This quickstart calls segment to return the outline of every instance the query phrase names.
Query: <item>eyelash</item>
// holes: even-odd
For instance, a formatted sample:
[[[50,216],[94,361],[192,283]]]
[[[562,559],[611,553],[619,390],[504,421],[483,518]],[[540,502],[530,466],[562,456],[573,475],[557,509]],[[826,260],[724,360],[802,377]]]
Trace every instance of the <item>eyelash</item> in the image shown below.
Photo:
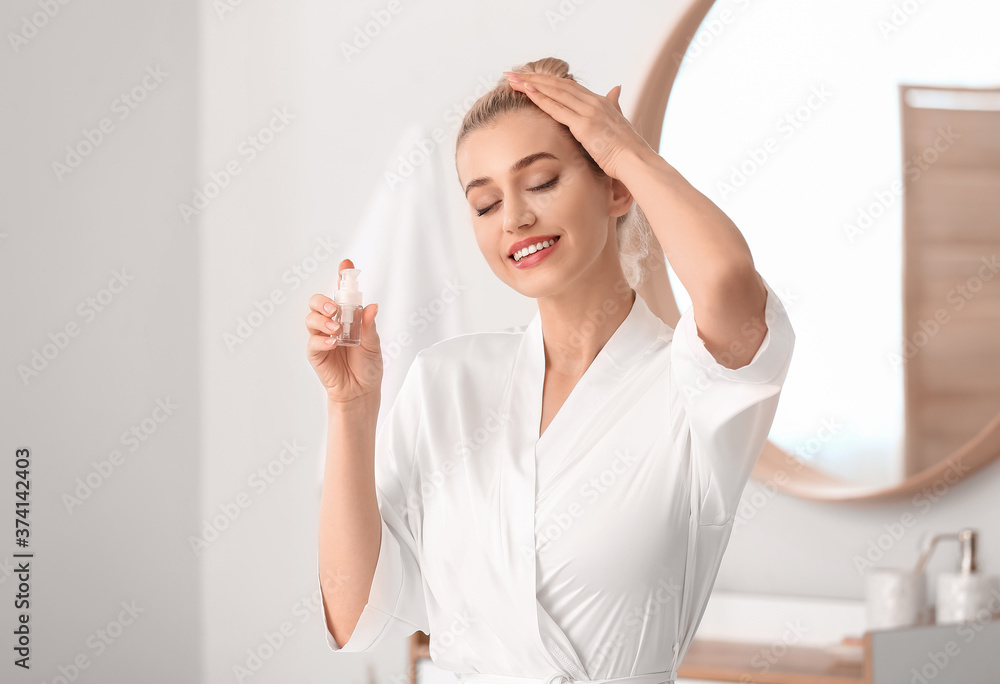
[[[544,184],[530,189],[530,190],[535,191],[543,190],[555,185],[558,180],[559,180],[559,176],[557,176],[550,181]],[[495,203],[482,210],[477,210],[477,216],[481,217],[483,216],[495,207],[497,203]]]

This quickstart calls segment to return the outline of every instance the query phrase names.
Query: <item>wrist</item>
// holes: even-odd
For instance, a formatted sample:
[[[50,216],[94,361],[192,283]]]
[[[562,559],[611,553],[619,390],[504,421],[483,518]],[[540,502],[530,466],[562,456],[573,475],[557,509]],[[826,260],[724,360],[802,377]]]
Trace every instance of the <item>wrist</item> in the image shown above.
[[[333,412],[347,414],[368,414],[373,410],[377,413],[380,406],[380,391],[377,389],[360,396],[349,400],[341,400],[334,398],[328,390],[327,395],[327,407],[329,412]]]
[[[630,180],[639,175],[647,175],[651,170],[672,168],[659,154],[643,141],[641,144],[637,144],[626,149],[623,153],[617,170],[619,179],[628,186]]]
[[[692,188],[679,172],[654,150],[647,145],[631,147],[624,154],[617,172],[617,178],[626,186],[633,198],[642,208],[656,233],[656,215],[662,212],[662,204],[683,196]],[[661,250],[665,245],[660,241]]]

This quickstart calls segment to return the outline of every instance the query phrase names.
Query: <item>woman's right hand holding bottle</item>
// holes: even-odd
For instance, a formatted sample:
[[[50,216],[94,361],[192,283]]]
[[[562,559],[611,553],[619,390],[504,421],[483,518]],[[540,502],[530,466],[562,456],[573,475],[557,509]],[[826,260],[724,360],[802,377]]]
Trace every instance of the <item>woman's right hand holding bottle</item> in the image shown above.
[[[338,305],[330,297],[317,293],[309,299],[310,311],[306,318],[306,326],[309,333],[307,344],[307,356],[331,401],[342,403],[352,402],[365,397],[379,397],[383,372],[383,366],[379,338],[374,322],[377,304],[370,304],[363,309],[360,344],[356,346],[342,346],[336,341],[342,330],[340,324],[336,321]],[[338,271],[355,267],[350,259],[345,259],[340,264]]]

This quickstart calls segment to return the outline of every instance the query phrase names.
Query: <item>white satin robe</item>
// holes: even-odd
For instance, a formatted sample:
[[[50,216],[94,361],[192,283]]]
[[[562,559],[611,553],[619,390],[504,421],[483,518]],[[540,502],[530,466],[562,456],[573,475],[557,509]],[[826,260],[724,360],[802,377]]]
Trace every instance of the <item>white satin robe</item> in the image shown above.
[[[378,434],[375,460],[377,495],[382,516],[381,544],[370,597],[348,642],[340,647],[324,624],[329,647],[336,652],[366,651],[385,640],[404,638],[419,630],[430,635],[431,660],[444,670],[500,676],[471,676],[469,682],[567,682],[612,679],[645,684],[672,681],[701,619],[731,533],[741,495],[769,432],[792,354],[795,336],[784,308],[767,283],[766,334],[751,363],[735,370],[721,366],[703,346],[690,307],[672,330],[637,296],[626,318],[603,347],[539,439],[544,362],[540,314],[521,330],[458,335],[430,346],[417,355]]]

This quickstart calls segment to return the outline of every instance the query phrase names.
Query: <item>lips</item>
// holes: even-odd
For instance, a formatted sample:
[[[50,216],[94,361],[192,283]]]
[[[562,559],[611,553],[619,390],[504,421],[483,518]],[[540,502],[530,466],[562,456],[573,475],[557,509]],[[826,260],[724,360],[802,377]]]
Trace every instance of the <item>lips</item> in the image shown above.
[[[510,246],[507,257],[512,258],[514,253],[528,246],[547,240],[555,240],[560,236],[554,235],[542,235],[522,240],[517,242]]]

